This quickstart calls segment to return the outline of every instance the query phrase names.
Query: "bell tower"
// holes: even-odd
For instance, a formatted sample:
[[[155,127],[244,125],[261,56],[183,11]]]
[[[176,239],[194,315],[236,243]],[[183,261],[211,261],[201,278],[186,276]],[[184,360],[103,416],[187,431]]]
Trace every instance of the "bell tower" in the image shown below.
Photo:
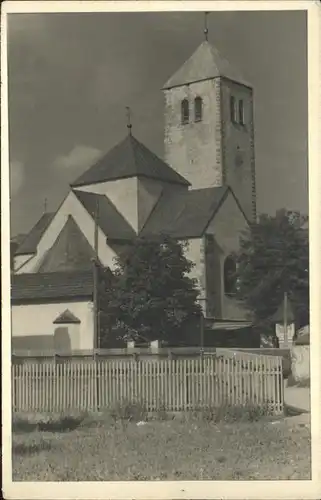
[[[253,98],[253,88],[220,54],[207,40],[208,34],[207,26],[204,31],[205,39],[194,53],[168,81],[163,88],[165,99],[165,161],[174,169],[191,183],[193,189],[227,185],[231,187],[242,209],[249,221],[254,221],[256,217],[255,156],[254,145]]]

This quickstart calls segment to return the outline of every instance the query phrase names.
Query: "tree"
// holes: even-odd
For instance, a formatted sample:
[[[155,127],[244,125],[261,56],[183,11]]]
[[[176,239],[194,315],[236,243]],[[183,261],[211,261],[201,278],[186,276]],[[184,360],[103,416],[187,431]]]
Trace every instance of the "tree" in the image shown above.
[[[237,296],[252,314],[256,323],[267,325],[271,323],[270,318],[280,305],[286,291],[293,306],[297,327],[308,323],[309,319],[309,252],[308,231],[304,227],[307,217],[295,212],[282,210],[277,212],[275,216],[262,215],[257,223],[253,225],[242,235],[240,243],[240,251],[237,257],[238,261],[237,282]]]
[[[102,303],[103,315],[110,327],[117,328],[125,340],[139,338],[149,341],[156,340],[163,340],[173,343],[183,339],[185,330],[193,320],[200,316],[200,307],[197,302],[199,292],[196,285],[196,281],[188,276],[194,264],[185,257],[186,243],[165,237],[152,240],[138,238],[130,244],[128,252],[123,257],[116,259],[116,268],[114,272],[114,278],[104,290]],[[107,333],[106,322],[102,332],[101,347],[105,346]]]

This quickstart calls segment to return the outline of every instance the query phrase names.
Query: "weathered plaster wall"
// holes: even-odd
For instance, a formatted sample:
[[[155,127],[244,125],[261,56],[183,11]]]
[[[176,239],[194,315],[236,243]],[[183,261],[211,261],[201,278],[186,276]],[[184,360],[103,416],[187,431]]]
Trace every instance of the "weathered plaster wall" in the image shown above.
[[[108,198],[114,205],[136,232],[138,231],[138,179],[135,177],[132,178],[124,179],[118,179],[116,180],[78,187],[77,190],[106,195]]]
[[[162,193],[163,189],[163,184],[157,181],[150,179],[144,178],[138,179],[138,220],[137,227],[139,232],[144,225],[151,213],[154,207]]]
[[[94,340],[93,306],[91,302],[80,301],[82,302],[67,302],[19,305],[12,306],[12,337],[45,336],[53,336],[55,332],[59,330],[58,335],[65,333],[61,330],[70,327],[70,337],[72,342],[71,349],[92,349]],[[67,309],[68,309],[82,322],[78,325],[56,325],[52,322]],[[79,335],[74,334],[78,329]]]
[[[33,254],[30,254],[26,255],[20,255],[14,256],[14,271],[17,272],[18,272],[21,267],[25,265],[27,261],[31,260],[34,256]]]

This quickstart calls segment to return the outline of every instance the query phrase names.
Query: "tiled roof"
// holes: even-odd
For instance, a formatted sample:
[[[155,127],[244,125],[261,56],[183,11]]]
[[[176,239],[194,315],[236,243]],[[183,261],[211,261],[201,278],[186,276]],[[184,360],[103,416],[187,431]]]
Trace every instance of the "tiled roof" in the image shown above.
[[[22,302],[32,300],[40,300],[67,299],[76,298],[83,299],[92,297],[93,289],[93,271],[80,271],[82,272],[32,273],[18,274],[12,276],[11,291],[11,299],[13,303],[18,302]]]
[[[93,218],[95,217],[98,201],[98,225],[107,237],[117,239],[131,239],[135,237],[135,233],[134,230],[112,203],[105,195],[100,195],[82,191],[75,190],[73,192],[84,207]]]
[[[43,260],[38,270],[39,273],[83,270],[91,270],[92,266],[91,259],[95,257],[95,254],[93,249],[84,235],[76,223],[72,216],[69,216],[65,225],[58,236],[55,242],[45,255]]]
[[[69,309],[67,309],[57,317],[53,322],[55,324],[78,324],[80,323],[80,319],[73,314]]]
[[[44,213],[32,229],[28,234],[23,240],[17,249],[14,255],[19,255],[32,254],[36,252],[38,244],[42,236],[49,225],[55,213]]]
[[[172,237],[183,238],[190,238],[202,236],[208,224],[223,200],[229,189],[228,187],[213,187],[209,188],[186,191],[174,195],[171,193],[165,193],[160,199],[150,217],[141,232],[141,236],[157,235],[162,233]]]
[[[124,140],[113,148],[94,165],[77,179],[72,185],[72,187],[119,179],[140,176],[178,184],[189,185],[188,181],[181,176],[162,160],[131,135],[128,135]]]
[[[220,77],[224,77],[237,82],[241,83],[246,86],[253,87],[245,81],[240,73],[234,68],[230,64],[227,60],[223,58],[217,49],[205,40],[196,50],[192,55],[170,79],[166,83],[163,88],[167,89],[178,86],[204,80]]]

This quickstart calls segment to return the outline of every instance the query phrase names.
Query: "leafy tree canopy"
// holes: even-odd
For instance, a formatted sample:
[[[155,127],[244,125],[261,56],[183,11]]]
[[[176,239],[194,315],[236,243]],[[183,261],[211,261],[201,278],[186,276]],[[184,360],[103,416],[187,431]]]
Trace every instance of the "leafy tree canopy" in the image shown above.
[[[167,237],[163,237],[158,239],[150,240],[138,238],[131,243],[126,253],[120,258],[116,259],[116,268],[114,272],[114,279],[105,288],[103,292],[102,308],[104,317],[108,318],[113,327],[123,332],[122,337],[126,339],[141,338],[149,341],[158,339],[173,342],[181,340],[184,335],[184,331],[191,321],[199,317],[200,307],[196,301],[199,294],[195,280],[187,276],[195,265],[184,256],[187,243],[174,240]],[[101,341],[102,348],[104,344],[104,334]]]
[[[308,219],[299,213],[285,210],[277,211],[276,216],[261,215],[257,223],[251,226],[242,236],[238,257],[237,295],[254,317],[257,324],[268,324],[272,315],[282,303],[284,292],[287,292],[294,311],[297,327],[308,323],[309,319],[309,251],[308,230],[304,227]]]

